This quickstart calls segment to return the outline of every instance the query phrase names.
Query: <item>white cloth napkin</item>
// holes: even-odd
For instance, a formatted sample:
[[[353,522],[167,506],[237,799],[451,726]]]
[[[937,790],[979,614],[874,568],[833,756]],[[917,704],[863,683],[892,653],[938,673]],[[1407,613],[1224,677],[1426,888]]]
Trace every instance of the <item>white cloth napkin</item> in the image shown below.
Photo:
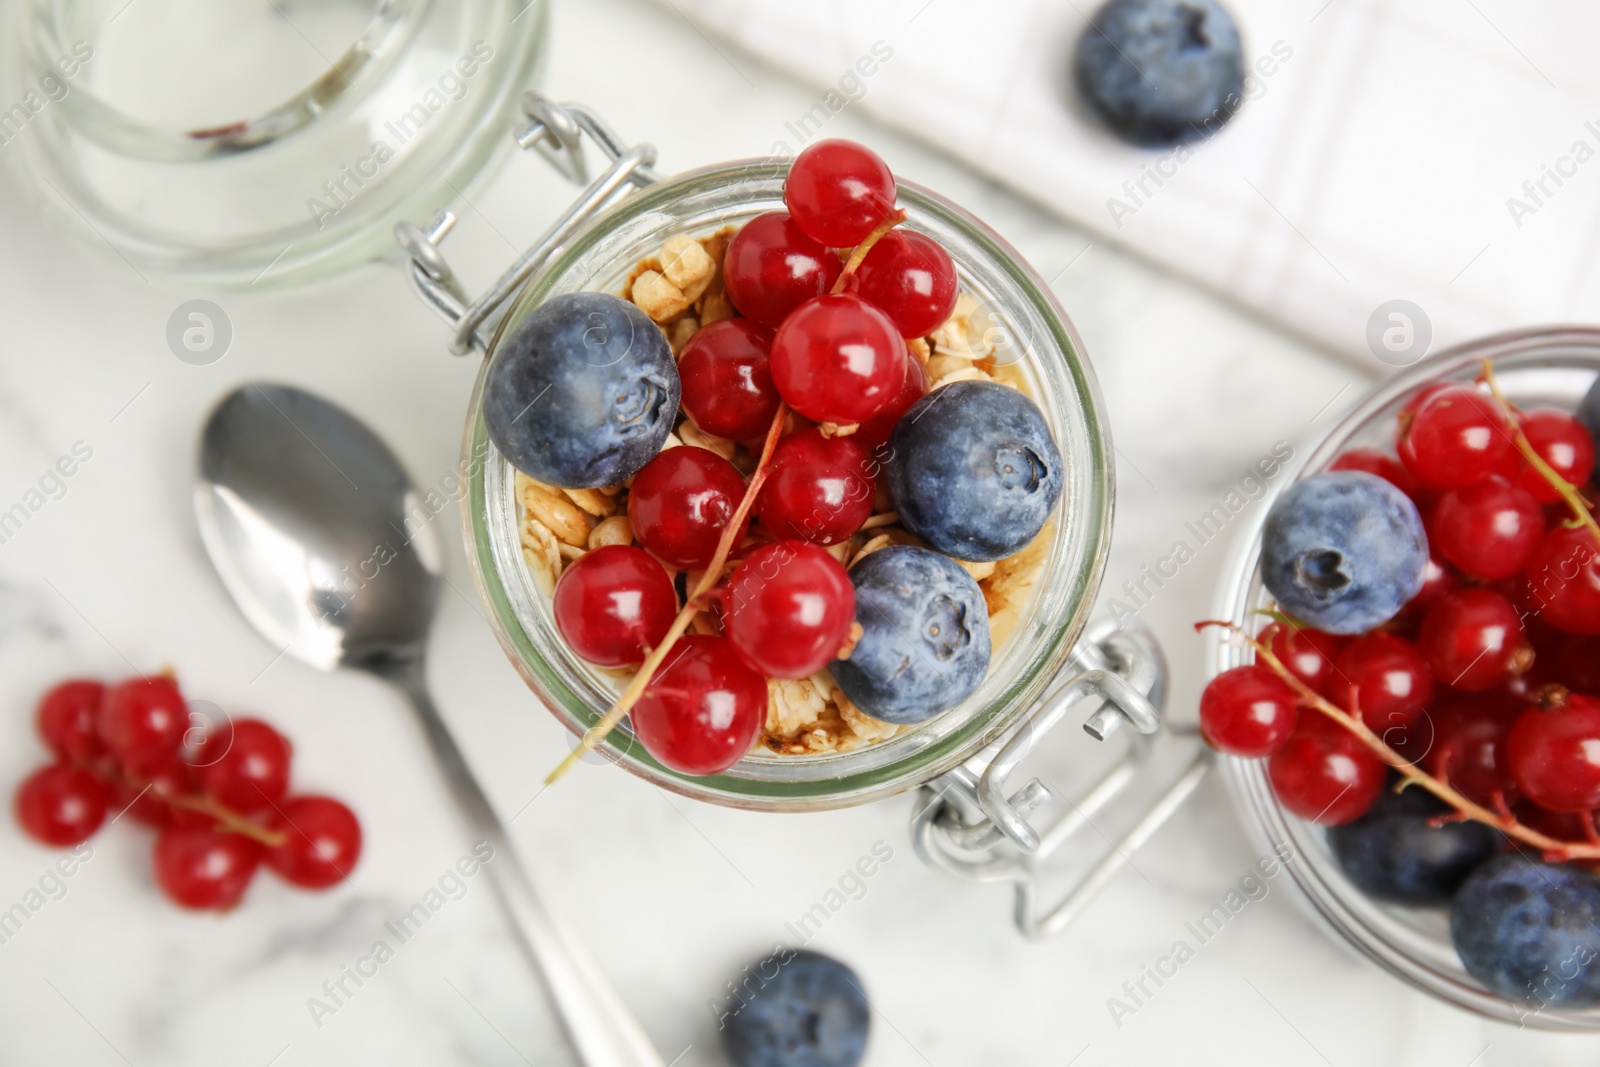
[[[663,0],[707,34],[736,44],[818,87],[812,122],[790,122],[781,152],[825,135],[832,108],[857,108],[933,144],[1106,240],[1121,243],[1327,346],[1378,367],[1368,342],[1369,320],[1390,300],[1410,300],[1431,320],[1432,349],[1491,331],[1550,322],[1600,320],[1600,253],[1596,239],[1600,188],[1600,4],[1582,0],[1224,0],[1241,24],[1251,97],[1220,135],[1180,154],[1127,147],[1100,130],[1073,100],[1068,73],[1073,45],[1097,7],[1090,0],[835,0]],[[1376,333],[1404,346],[1404,325],[1384,314]],[[1421,355],[1414,349],[1388,354],[1389,364]]]

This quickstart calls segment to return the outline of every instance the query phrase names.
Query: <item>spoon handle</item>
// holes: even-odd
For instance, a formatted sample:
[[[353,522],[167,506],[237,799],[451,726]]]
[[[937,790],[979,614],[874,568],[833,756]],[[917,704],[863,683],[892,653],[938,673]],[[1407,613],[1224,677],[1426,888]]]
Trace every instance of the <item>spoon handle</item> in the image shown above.
[[[501,823],[476,780],[427,691],[420,661],[387,674],[412,701],[456,800],[476,836],[490,843],[496,858],[484,867],[505,911],[538,966],[582,1062],[590,1067],[665,1067],[643,1029],[586,953],[568,938],[547,912],[516,854]]]

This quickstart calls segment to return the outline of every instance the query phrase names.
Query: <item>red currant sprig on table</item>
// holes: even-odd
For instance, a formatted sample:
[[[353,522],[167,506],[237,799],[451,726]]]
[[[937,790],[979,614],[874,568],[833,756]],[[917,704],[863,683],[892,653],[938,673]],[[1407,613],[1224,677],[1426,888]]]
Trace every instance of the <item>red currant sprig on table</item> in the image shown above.
[[[159,830],[152,862],[157,883],[170,899],[187,909],[220,910],[236,905],[263,861],[292,885],[323,889],[345,879],[361,855],[361,829],[348,807],[332,798],[288,795],[292,746],[277,730],[261,720],[241,719],[201,732],[191,730],[188,705],[170,674],[129,679],[108,688],[98,682],[72,679],[46,692],[37,709],[37,729],[58,762],[40,768],[19,785],[14,803],[18,821],[27,833],[44,844],[67,848],[86,841],[115,809]]]
[[[795,159],[785,185],[785,208],[750,220],[731,238],[722,264],[728,297],[742,318],[709,324],[688,339],[680,358],[683,412],[704,432],[746,443],[764,430],[760,460],[746,482],[725,459],[694,448],[669,448],[644,467],[630,485],[628,512],[644,558],[691,572],[683,606],[664,628],[664,574],[637,560],[631,569],[570,567],[555,587],[555,621],[575,653],[599,666],[641,665],[619,699],[547,781],[554,781],[631,712],[640,742],[659,762],[687,774],[719,773],[744,756],[760,729],[766,703],[765,679],[805,677],[847,652],[853,640],[854,592],[841,566],[815,545],[835,544],[858,532],[873,513],[877,459],[898,418],[929,390],[928,374],[905,340],[925,336],[949,318],[960,288],[954,262],[935,240],[900,231],[894,177],[882,159],[860,145],[830,139],[810,146]]]

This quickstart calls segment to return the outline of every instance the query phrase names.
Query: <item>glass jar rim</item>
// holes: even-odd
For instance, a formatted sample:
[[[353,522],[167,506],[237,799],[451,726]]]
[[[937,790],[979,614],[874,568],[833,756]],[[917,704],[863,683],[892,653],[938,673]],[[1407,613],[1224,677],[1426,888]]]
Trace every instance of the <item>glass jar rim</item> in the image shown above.
[[[1258,847],[1269,850],[1289,841],[1295,845],[1297,862],[1285,862],[1300,903],[1344,943],[1405,982],[1455,1006],[1489,1018],[1554,1030],[1600,1030],[1600,1008],[1569,1010],[1519,1006],[1483,988],[1464,971],[1451,946],[1406,921],[1413,912],[1372,899],[1350,884],[1320,847],[1324,831],[1289,814],[1277,800],[1266,771],[1266,761],[1218,755],[1237,815]],[[1600,373],[1600,329],[1577,326],[1552,326],[1504,332],[1469,342],[1426,358],[1381,383],[1292,463],[1289,474],[1270,491],[1247,528],[1240,531],[1221,573],[1211,617],[1246,626],[1259,598],[1258,565],[1266,516],[1274,501],[1301,477],[1320,470],[1419,388],[1439,379],[1470,380],[1485,359],[1493,360],[1503,388],[1514,401],[1520,373]],[[1246,651],[1213,627],[1206,638],[1208,678],[1246,662]]]
[[[816,810],[864,803],[918,786],[979,753],[1038,702],[1067,664],[1071,649],[1087,622],[1108,556],[1114,477],[1102,403],[1081,342],[1048,286],[1000,236],[961,208],[912,182],[898,183],[910,228],[936,228],[960,264],[982,264],[988,285],[1006,285],[1026,303],[1027,321],[1038,328],[1029,338],[1029,360],[1050,360],[1049,368],[1071,387],[1060,403],[1070,406],[1081,454],[1067,457],[1076,468],[1071,525],[1087,543],[1071,546],[1072,573],[1048,577],[1071,602],[1050,624],[1024,675],[1007,682],[1000,703],[990,703],[941,731],[932,728],[960,709],[889,741],[842,754],[745,760],[724,774],[701,778],[678,774],[660,765],[629,738],[618,744],[616,734],[601,747],[603,757],[667,789],[716,803],[759,810]],[[536,694],[574,734],[591,725],[605,709],[584,701],[547,662],[518,608],[515,582],[506,582],[508,567],[522,566],[514,529],[507,545],[505,524],[495,522],[491,499],[505,492],[511,468],[489,443],[480,405],[484,378],[500,340],[525,312],[559,290],[559,283],[593,256],[615,258],[591,273],[625,274],[637,263],[618,254],[621,232],[652,232],[658,248],[672,207],[695,199],[781,186],[787,160],[758,159],[727,162],[686,172],[633,193],[590,223],[528,281],[494,332],[474,391],[462,447],[466,486],[463,517],[468,559],[498,640]],[[1070,553],[1055,546],[1053,562]],[[922,735],[916,744],[895,744]]]

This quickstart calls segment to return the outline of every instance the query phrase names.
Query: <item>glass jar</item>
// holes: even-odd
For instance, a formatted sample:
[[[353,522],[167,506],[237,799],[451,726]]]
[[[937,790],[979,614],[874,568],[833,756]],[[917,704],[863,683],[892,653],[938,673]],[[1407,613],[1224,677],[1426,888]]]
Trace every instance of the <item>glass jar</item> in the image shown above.
[[[845,753],[793,756],[753,752],[724,773],[700,778],[675,772],[649,756],[624,724],[601,744],[598,755],[664,788],[712,803],[758,811],[820,810],[860,804],[922,786],[911,827],[913,846],[930,865],[968,880],[1014,883],[1016,924],[1030,938],[1060,931],[1197,785],[1210,760],[1198,756],[1152,801],[1138,799],[1131,829],[1100,851],[1100,859],[1050,907],[1038,905],[1037,861],[1085,830],[1090,819],[1139,781],[1155,747],[1167,670],[1148,632],[1105,625],[1084,629],[1107,561],[1113,497],[1112,454],[1094,379],[1079,341],[1048,287],[1001,238],[969,214],[926,189],[902,180],[898,187],[908,226],[934,237],[950,254],[996,356],[1016,370],[1054,428],[1064,457],[1065,483],[1030,602],[996,653],[984,685],[963,705],[892,739]],[[466,419],[462,464],[465,549],[493,631],[531,689],[576,738],[598,721],[618,693],[618,682],[575,658],[554,629],[549,601],[538,589],[522,553],[514,470],[492,445],[482,416],[482,388],[498,344],[534,308],[553,296],[578,291],[621,292],[630,273],[673,235],[709,235],[782,206],[787,159],[733,162],[661,180],[652,168],[656,150],[646,142],[627,147],[592,110],[529,93],[516,139],[577,183],[588,179],[584,145],[598,145],[609,165],[488,291],[470,303],[440,247],[457,220],[443,211],[424,226],[400,223],[395,235],[409,256],[409,277],[420,297],[451,325],[455,353],[485,355]],[[1047,817],[1030,818],[1053,794],[1038,778],[1009,793],[1006,781],[1027,752],[1071,713],[1084,715],[1083,728],[1099,741],[1120,732],[1127,744],[1095,781]]]
[[[1065,460],[1065,485],[1045,561],[1046,574],[1011,638],[1000,648],[981,691],[959,708],[885,742],[840,754],[789,756],[751,754],[724,774],[697,778],[663,767],[621,728],[604,744],[607,757],[669,789],[715,802],[753,809],[818,809],[854,804],[901,792],[936,776],[974,754],[1039,701],[1059,673],[1084,626],[1104,567],[1112,513],[1111,456],[1093,376],[1078,341],[1045,283],[999,237],[965,212],[927,190],[901,181],[900,201],[909,216],[905,225],[937,239],[956,262],[964,289],[995,316],[1034,396],[1054,428]],[[495,631],[530,686],[567,727],[578,734],[594,723],[615,698],[616,682],[576,659],[554,629],[549,600],[538,592],[522,555],[513,468],[489,443],[481,412],[482,384],[495,349],[493,340],[470,407],[464,455],[485,457],[468,486],[468,553]],[[523,290],[495,333],[497,340],[546,299],[573,291],[621,292],[638,261],[655,254],[664,240],[676,234],[705,235],[783,207],[782,192],[787,163],[748,161],[697,170],[657,183],[622,201],[548,262]]]
[[[0,154],[26,188],[91,245],[128,263],[144,277],[170,276],[216,284],[266,285],[324,278],[390,250],[390,229],[401,218],[434,211],[485,172],[492,157],[511,146],[505,131],[545,40],[546,0],[359,0],[348,4],[207,0],[7,0],[0,10]]]
[[[1447,1002],[1490,1018],[1560,1030],[1600,1030],[1600,1010],[1536,1010],[1485,991],[1463,968],[1450,941],[1447,910],[1392,905],[1367,896],[1345,878],[1328,847],[1325,831],[1288,813],[1278,801],[1266,774],[1266,761],[1218,756],[1238,814],[1260,850],[1290,842],[1296,858],[1285,865],[1300,899],[1319,926],[1402,980]],[[1482,359],[1493,359],[1499,384],[1509,400],[1520,407],[1546,405],[1573,411],[1600,374],[1600,330],[1570,328],[1520,332],[1489,337],[1428,358],[1385,382],[1302,456],[1293,478],[1282,479],[1239,540],[1223,573],[1213,617],[1253,627],[1252,613],[1269,606],[1271,598],[1261,586],[1258,567],[1265,516],[1272,503],[1296,479],[1325,469],[1344,450],[1365,446],[1392,449],[1396,413],[1421,385],[1438,380],[1470,381],[1480,373]],[[1214,628],[1208,636],[1208,665],[1213,675],[1252,660],[1252,652],[1229,642]]]

